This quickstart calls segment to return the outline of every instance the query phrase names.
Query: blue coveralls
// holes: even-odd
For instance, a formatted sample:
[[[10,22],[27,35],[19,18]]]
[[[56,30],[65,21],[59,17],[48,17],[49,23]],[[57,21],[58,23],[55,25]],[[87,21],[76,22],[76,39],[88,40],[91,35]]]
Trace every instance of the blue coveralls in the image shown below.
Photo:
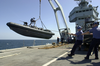
[[[83,31],[81,31],[83,30],[79,31],[76,33],[77,37],[77,39],[71,51],[71,55],[74,55],[76,48],[80,46],[82,44],[83,38],[85,36],[82,35]]]
[[[98,47],[100,43],[100,28],[99,27],[95,27],[93,28],[88,32],[93,33],[93,38],[91,43],[86,57],[89,58],[90,55],[92,50],[93,50],[94,47],[95,58],[98,58]]]

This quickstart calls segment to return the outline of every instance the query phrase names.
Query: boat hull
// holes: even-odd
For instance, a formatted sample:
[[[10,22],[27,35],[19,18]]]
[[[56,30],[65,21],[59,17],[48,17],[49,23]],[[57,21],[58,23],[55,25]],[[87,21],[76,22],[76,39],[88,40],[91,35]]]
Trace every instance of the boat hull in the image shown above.
[[[10,22],[9,23],[8,21],[7,26],[10,26],[8,27],[17,33],[20,34],[24,36],[33,37],[40,38],[49,39],[53,36],[51,35],[54,35],[54,33],[45,31],[43,30],[41,30],[27,26],[14,23]]]

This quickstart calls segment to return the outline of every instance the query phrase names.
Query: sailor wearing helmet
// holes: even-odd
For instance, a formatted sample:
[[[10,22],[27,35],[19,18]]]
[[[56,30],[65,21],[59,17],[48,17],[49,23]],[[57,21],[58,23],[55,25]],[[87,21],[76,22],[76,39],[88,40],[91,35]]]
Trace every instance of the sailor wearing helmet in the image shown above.
[[[34,17],[30,19],[30,23],[31,22],[29,26],[32,26],[32,23],[34,23],[34,27],[36,22],[36,21]]]
[[[69,56],[73,56],[75,52],[75,51],[77,48],[78,47],[82,44],[83,40],[84,35],[83,37],[82,33],[83,34],[82,28],[83,27],[79,26],[77,27],[78,31],[76,34],[71,34],[73,33],[69,34],[72,35],[76,36],[77,39],[72,49],[70,54],[67,55]]]
[[[86,34],[93,33],[93,38],[91,43],[87,54],[85,58],[85,59],[89,59],[89,57],[91,53],[91,52],[93,49],[94,47],[95,59],[99,59],[98,56],[98,47],[100,43],[100,27],[98,27],[99,23],[98,22],[94,22],[93,24],[93,28],[87,32],[85,33],[83,33],[83,35]]]

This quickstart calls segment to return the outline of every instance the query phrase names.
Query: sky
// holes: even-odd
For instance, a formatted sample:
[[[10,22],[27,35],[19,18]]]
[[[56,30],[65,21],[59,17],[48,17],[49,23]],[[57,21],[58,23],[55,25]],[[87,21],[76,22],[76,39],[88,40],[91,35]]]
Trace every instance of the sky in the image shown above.
[[[33,17],[35,17],[35,19],[38,19],[39,17],[39,0],[0,0],[0,40],[13,40],[11,39],[16,40],[16,39],[20,40],[24,39],[29,40],[39,39],[41,38],[29,37],[23,36],[11,30],[6,24],[8,22],[12,22],[20,24],[22,24],[24,23],[20,21],[24,21],[29,23],[28,24],[30,23],[30,19]],[[55,17],[54,12],[49,2],[47,1],[49,0],[41,0],[41,18],[47,29],[49,29],[54,33],[56,34],[51,38],[51,40],[53,39],[57,39],[55,38],[60,37],[58,30],[56,21]],[[61,5],[63,9],[66,19],[67,23],[67,26],[70,28],[71,32],[71,33],[75,33],[75,23],[70,23],[69,21],[69,17],[68,19],[69,14],[74,7],[78,6],[77,2],[73,0],[58,0],[58,1]],[[100,6],[99,0],[92,0],[92,3],[89,4],[92,4],[94,6]],[[41,27],[42,27],[41,24],[40,20],[39,20],[36,22],[36,26]],[[60,24],[62,28],[64,23],[60,20],[63,20],[59,18],[59,21],[61,22]],[[100,7],[98,7],[98,11],[100,14]],[[54,4],[57,7],[55,3],[54,2],[54,0],[52,0]],[[61,16],[60,14],[59,16]],[[59,12],[58,13],[59,15]]]

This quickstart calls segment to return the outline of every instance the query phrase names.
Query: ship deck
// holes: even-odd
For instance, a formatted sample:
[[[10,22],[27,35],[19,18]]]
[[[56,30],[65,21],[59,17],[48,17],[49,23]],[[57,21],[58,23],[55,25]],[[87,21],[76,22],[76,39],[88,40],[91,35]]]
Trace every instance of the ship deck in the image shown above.
[[[12,49],[0,50],[0,66],[99,66],[100,64],[100,59],[97,60],[93,58],[95,58],[95,56],[93,53],[92,57],[91,55],[89,60],[84,60],[84,58],[86,55],[87,51],[84,51],[83,49],[80,51],[76,50],[75,55],[72,57],[68,57],[67,53],[68,54],[69,54],[73,45],[74,44],[67,44],[69,45],[65,45],[60,47],[48,49],[37,49],[41,46],[35,46],[31,48],[29,48],[25,47]],[[100,57],[100,51],[99,53],[99,59]]]

